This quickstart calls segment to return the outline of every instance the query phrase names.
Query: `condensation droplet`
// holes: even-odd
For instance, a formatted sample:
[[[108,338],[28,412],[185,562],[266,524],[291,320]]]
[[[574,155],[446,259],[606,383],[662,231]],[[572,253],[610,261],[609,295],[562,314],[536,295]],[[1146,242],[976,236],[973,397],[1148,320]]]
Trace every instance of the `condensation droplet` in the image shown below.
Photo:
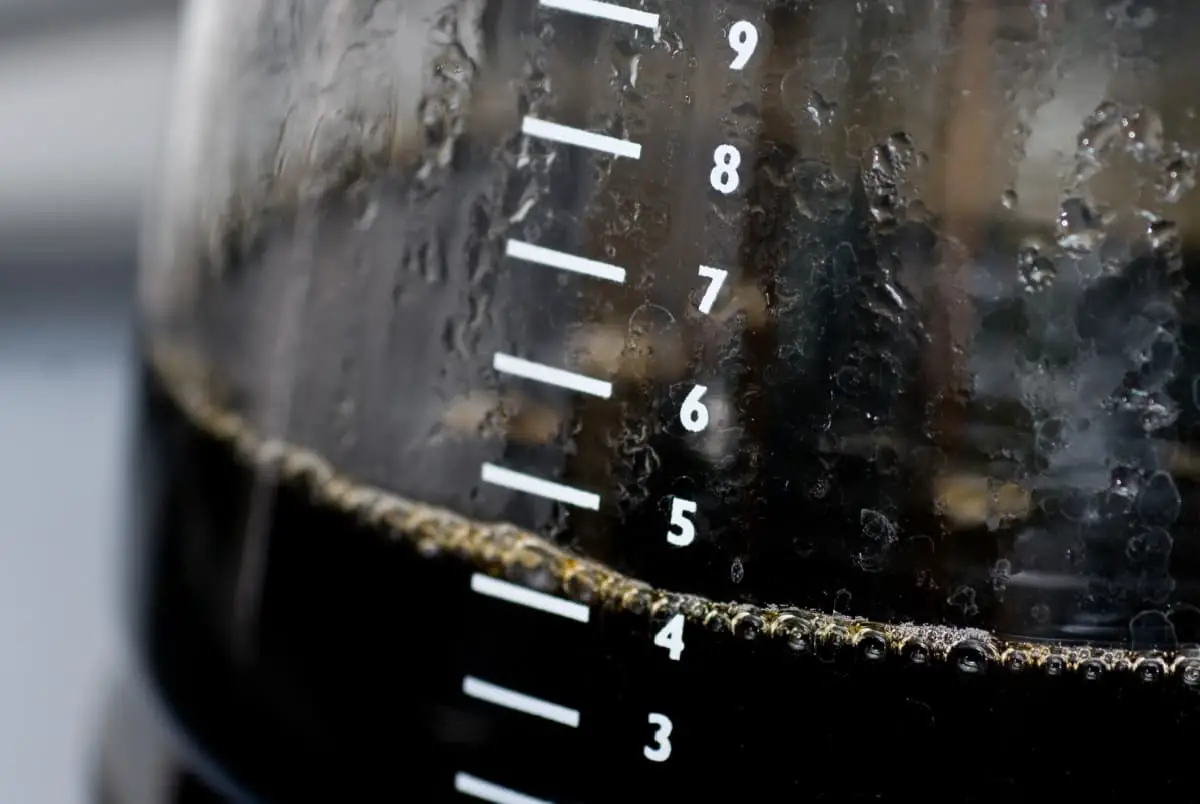
[[[859,632],[856,638],[856,645],[862,658],[868,661],[875,662],[881,661],[887,657],[887,640],[885,636],[877,631],[866,629]]]
[[[1064,251],[1079,256],[1092,252],[1102,240],[1104,232],[1099,217],[1083,199],[1074,197],[1063,202],[1060,208],[1058,223],[1058,244]]]
[[[979,641],[972,639],[965,639],[954,645],[949,652],[952,665],[960,672],[967,675],[979,675],[985,673],[988,667],[988,654],[986,649]]]
[[[1141,521],[1148,525],[1167,526],[1175,522],[1181,512],[1182,502],[1180,494],[1172,476],[1168,472],[1160,471],[1153,474],[1145,483],[1136,501],[1136,510]]]
[[[1195,690],[1200,689],[1200,659],[1193,657],[1181,657],[1177,662],[1174,668],[1174,673],[1179,679],[1181,684],[1186,688],[1190,690]]]
[[[852,598],[852,593],[847,589],[838,589],[834,599],[833,610],[836,613],[848,613]]]
[[[763,620],[759,615],[751,611],[743,610],[734,615],[731,625],[731,629],[734,635],[746,641],[755,641],[763,632]]]
[[[1196,186],[1195,166],[1195,157],[1190,154],[1186,154],[1167,159],[1156,187],[1160,197],[1166,203],[1173,204],[1178,202]]]
[[[1081,662],[1078,668],[1079,673],[1086,681],[1093,682],[1101,680],[1105,673],[1105,664],[1099,659],[1092,658]]]
[[[1156,251],[1167,254],[1174,254],[1178,252],[1181,246],[1181,238],[1178,225],[1173,221],[1162,219],[1155,219],[1147,226],[1147,239],[1151,247]]]
[[[1058,677],[1065,674],[1068,666],[1064,656],[1053,654],[1046,657],[1042,663],[1042,669],[1047,676],[1054,677]]]
[[[905,641],[901,647],[900,652],[902,657],[909,663],[916,666],[925,666],[929,664],[932,657],[932,652],[929,646],[920,640],[913,638]]]
[[[1044,625],[1049,621],[1051,613],[1049,606],[1044,603],[1038,603],[1031,607],[1030,612],[1030,616],[1036,623]]]
[[[807,654],[812,652],[814,648],[814,636],[811,626],[805,621],[795,616],[785,615],[780,618],[775,627],[774,633],[782,637],[785,641],[789,650],[796,654]]]
[[[1023,248],[1018,252],[1017,261],[1019,280],[1027,293],[1036,293],[1049,288],[1057,277],[1057,270],[1055,264],[1041,253],[1039,248],[1031,246]]]
[[[870,509],[861,509],[860,514],[860,524],[863,536],[872,541],[884,545],[892,545],[897,539],[896,527],[885,515],[878,511]]]

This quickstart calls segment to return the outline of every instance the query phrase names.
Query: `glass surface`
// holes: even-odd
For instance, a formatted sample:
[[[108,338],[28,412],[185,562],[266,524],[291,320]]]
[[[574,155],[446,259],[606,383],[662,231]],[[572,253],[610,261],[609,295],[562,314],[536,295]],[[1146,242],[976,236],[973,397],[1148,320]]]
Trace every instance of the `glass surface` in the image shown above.
[[[143,445],[161,492],[148,493],[142,631],[147,660],[180,718],[238,779],[279,799],[353,779],[362,795],[487,796],[478,779],[552,801],[671,793],[777,799],[803,788],[816,800],[900,798],[923,772],[866,747],[917,740],[947,763],[948,801],[1033,791],[1058,766],[1080,794],[1175,792],[1184,778],[1169,767],[1117,779],[1086,768],[1157,762],[1155,750],[1133,736],[1061,758],[1055,733],[1011,739],[1010,725],[1039,719],[1075,734],[1160,732],[1168,744],[1196,719],[1190,689],[1200,684],[1200,543],[1195,539],[1200,413],[1194,288],[1200,89],[1193,74],[1200,7],[1192,3],[912,0],[877,2],[590,3],[580,0],[193,3],[163,190],[150,215],[141,290],[146,387]]]

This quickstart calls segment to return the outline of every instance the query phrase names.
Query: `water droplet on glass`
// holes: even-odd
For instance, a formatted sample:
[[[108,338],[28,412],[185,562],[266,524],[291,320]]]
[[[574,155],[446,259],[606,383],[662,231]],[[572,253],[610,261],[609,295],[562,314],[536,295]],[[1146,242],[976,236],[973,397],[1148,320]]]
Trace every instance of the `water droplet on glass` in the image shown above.
[[[1138,678],[1144,683],[1156,683],[1162,680],[1167,674],[1167,668],[1165,662],[1162,658],[1156,656],[1139,658],[1134,665],[1134,671]]]
[[[910,664],[916,666],[925,666],[929,664],[932,657],[932,652],[929,646],[919,639],[914,638],[910,638],[903,643],[900,649],[901,656]]]
[[[865,538],[882,545],[891,545],[897,540],[896,526],[881,512],[870,509],[861,509],[860,514],[860,523],[862,534]]]
[[[1059,214],[1057,243],[1064,251],[1079,256],[1089,253],[1097,247],[1103,238],[1102,222],[1097,214],[1081,198],[1068,198],[1062,203]]]
[[[536,548],[526,547],[510,560],[506,567],[506,574],[509,579],[517,583],[545,592],[554,593],[558,588],[557,562],[555,558]]]
[[[1039,454],[1044,457],[1049,457],[1063,449],[1067,444],[1067,424],[1063,419],[1055,417],[1040,422],[1036,427],[1034,443]]]
[[[1065,658],[1061,655],[1053,654],[1046,657],[1042,662],[1042,669],[1045,674],[1050,677],[1058,677],[1065,674],[1068,666]]]
[[[596,601],[599,583],[592,572],[583,568],[577,567],[567,572],[563,580],[563,589],[567,596],[579,602],[589,605]]]
[[[1169,561],[1169,557],[1173,546],[1173,539],[1165,528],[1152,528],[1136,534],[1127,540],[1125,553],[1127,558],[1131,563],[1143,567],[1150,566],[1165,567]]]
[[[1159,181],[1156,187],[1160,197],[1166,203],[1174,204],[1181,200],[1183,196],[1193,189],[1196,183],[1195,170],[1195,158],[1190,154],[1167,159]]]
[[[1174,523],[1180,514],[1182,502],[1178,489],[1172,476],[1168,472],[1160,471],[1153,474],[1146,482],[1137,499],[1136,508],[1138,515],[1142,522],[1148,525],[1166,526]]]
[[[821,630],[817,635],[817,656],[822,662],[831,663],[836,661],[849,642],[849,636],[847,630],[841,626],[830,626]]]
[[[988,652],[984,645],[975,639],[964,639],[953,646],[949,653],[951,664],[960,672],[967,675],[980,675],[987,671],[989,658]]]
[[[1077,137],[1078,154],[1085,159],[1097,161],[1105,149],[1120,135],[1121,121],[1120,109],[1114,104],[1106,101],[1102,103],[1083,121],[1080,132]]]
[[[837,107],[835,103],[830,102],[823,97],[820,92],[814,90],[811,94],[805,107],[805,110],[811,120],[819,126],[822,127],[829,123],[832,119]]]
[[[1032,606],[1030,610],[1030,617],[1037,623],[1043,625],[1049,621],[1051,613],[1049,606],[1044,603],[1039,603]]]
[[[732,561],[730,575],[733,584],[740,584],[744,578],[745,574],[744,566],[740,558],[736,558]]]
[[[732,619],[731,627],[734,635],[746,641],[755,641],[763,632],[763,620],[758,614],[752,611],[744,610],[738,612]]]
[[[868,661],[875,662],[882,661],[887,656],[887,641],[884,635],[875,630],[865,629],[857,634],[855,643],[861,657]]]
[[[814,645],[814,637],[812,629],[808,622],[798,617],[790,615],[781,615],[774,628],[773,633],[783,638],[789,650],[796,654],[807,654],[813,651]]]
[[[1051,287],[1057,275],[1057,270],[1053,262],[1048,258],[1042,255],[1040,249],[1035,246],[1027,246],[1018,251],[1017,262],[1020,281],[1027,293],[1036,293]]]
[[[838,590],[835,595],[833,603],[833,611],[836,613],[848,613],[853,594],[848,590],[843,588]]]
[[[1093,682],[1101,680],[1105,673],[1105,665],[1101,660],[1094,658],[1090,658],[1080,663],[1078,669],[1079,673],[1085,681]]]
[[[1018,196],[1016,192],[1010,188],[1001,193],[1001,203],[1004,208],[1010,210],[1015,209],[1018,203]]]
[[[1174,668],[1174,674],[1179,678],[1181,685],[1190,690],[1200,690],[1200,659],[1193,657],[1182,657],[1176,661]]]
[[[620,597],[621,609],[628,613],[639,616],[645,614],[650,611],[653,600],[653,594],[650,588],[637,583],[631,588],[622,593]]]
[[[703,620],[703,624],[706,630],[712,633],[717,634],[725,633],[730,630],[729,622],[724,612],[719,610],[714,610],[707,613]]]
[[[1009,559],[1001,558],[996,561],[990,573],[990,577],[993,588],[997,592],[1002,591],[1006,588],[1011,579],[1012,569],[1012,564]]]
[[[1129,644],[1132,649],[1141,651],[1177,647],[1178,641],[1173,623],[1163,611],[1156,608],[1145,610],[1133,616],[1129,622]]]
[[[1181,246],[1181,239],[1179,229],[1175,222],[1162,219],[1151,221],[1147,228],[1147,239],[1151,248],[1161,253],[1174,254],[1178,252]]]
[[[1140,160],[1157,157],[1163,150],[1163,123],[1157,112],[1149,108],[1143,108],[1122,116],[1121,126],[1127,148],[1135,157]]]
[[[1025,651],[1017,649],[1010,649],[1004,653],[1003,662],[1004,666],[1009,670],[1013,672],[1020,672],[1030,665],[1030,657]]]

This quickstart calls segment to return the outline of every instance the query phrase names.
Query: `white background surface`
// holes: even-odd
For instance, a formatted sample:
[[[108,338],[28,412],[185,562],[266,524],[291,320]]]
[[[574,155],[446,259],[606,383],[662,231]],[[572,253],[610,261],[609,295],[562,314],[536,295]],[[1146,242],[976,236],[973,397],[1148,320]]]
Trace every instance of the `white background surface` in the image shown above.
[[[128,275],[141,192],[150,174],[169,83],[174,30],[172,18],[161,15],[0,43],[0,651],[0,804],[73,804],[87,800],[89,765],[105,690],[122,655],[115,611],[129,380]],[[5,9],[15,0],[0,0],[0,27]]]

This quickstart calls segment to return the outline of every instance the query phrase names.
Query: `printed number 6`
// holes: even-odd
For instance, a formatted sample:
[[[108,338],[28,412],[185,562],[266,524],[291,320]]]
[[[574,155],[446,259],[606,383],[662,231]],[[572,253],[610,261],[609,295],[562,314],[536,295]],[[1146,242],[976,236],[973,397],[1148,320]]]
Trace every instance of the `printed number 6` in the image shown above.
[[[693,433],[700,433],[707,427],[710,418],[708,410],[701,400],[708,390],[705,385],[696,385],[686,396],[680,410],[680,419],[682,424],[687,431]]]
[[[671,755],[672,747],[669,739],[673,728],[672,721],[665,715],[658,713],[650,713],[647,721],[658,728],[652,738],[653,745],[644,746],[643,753],[648,760],[655,762],[665,762]]]

